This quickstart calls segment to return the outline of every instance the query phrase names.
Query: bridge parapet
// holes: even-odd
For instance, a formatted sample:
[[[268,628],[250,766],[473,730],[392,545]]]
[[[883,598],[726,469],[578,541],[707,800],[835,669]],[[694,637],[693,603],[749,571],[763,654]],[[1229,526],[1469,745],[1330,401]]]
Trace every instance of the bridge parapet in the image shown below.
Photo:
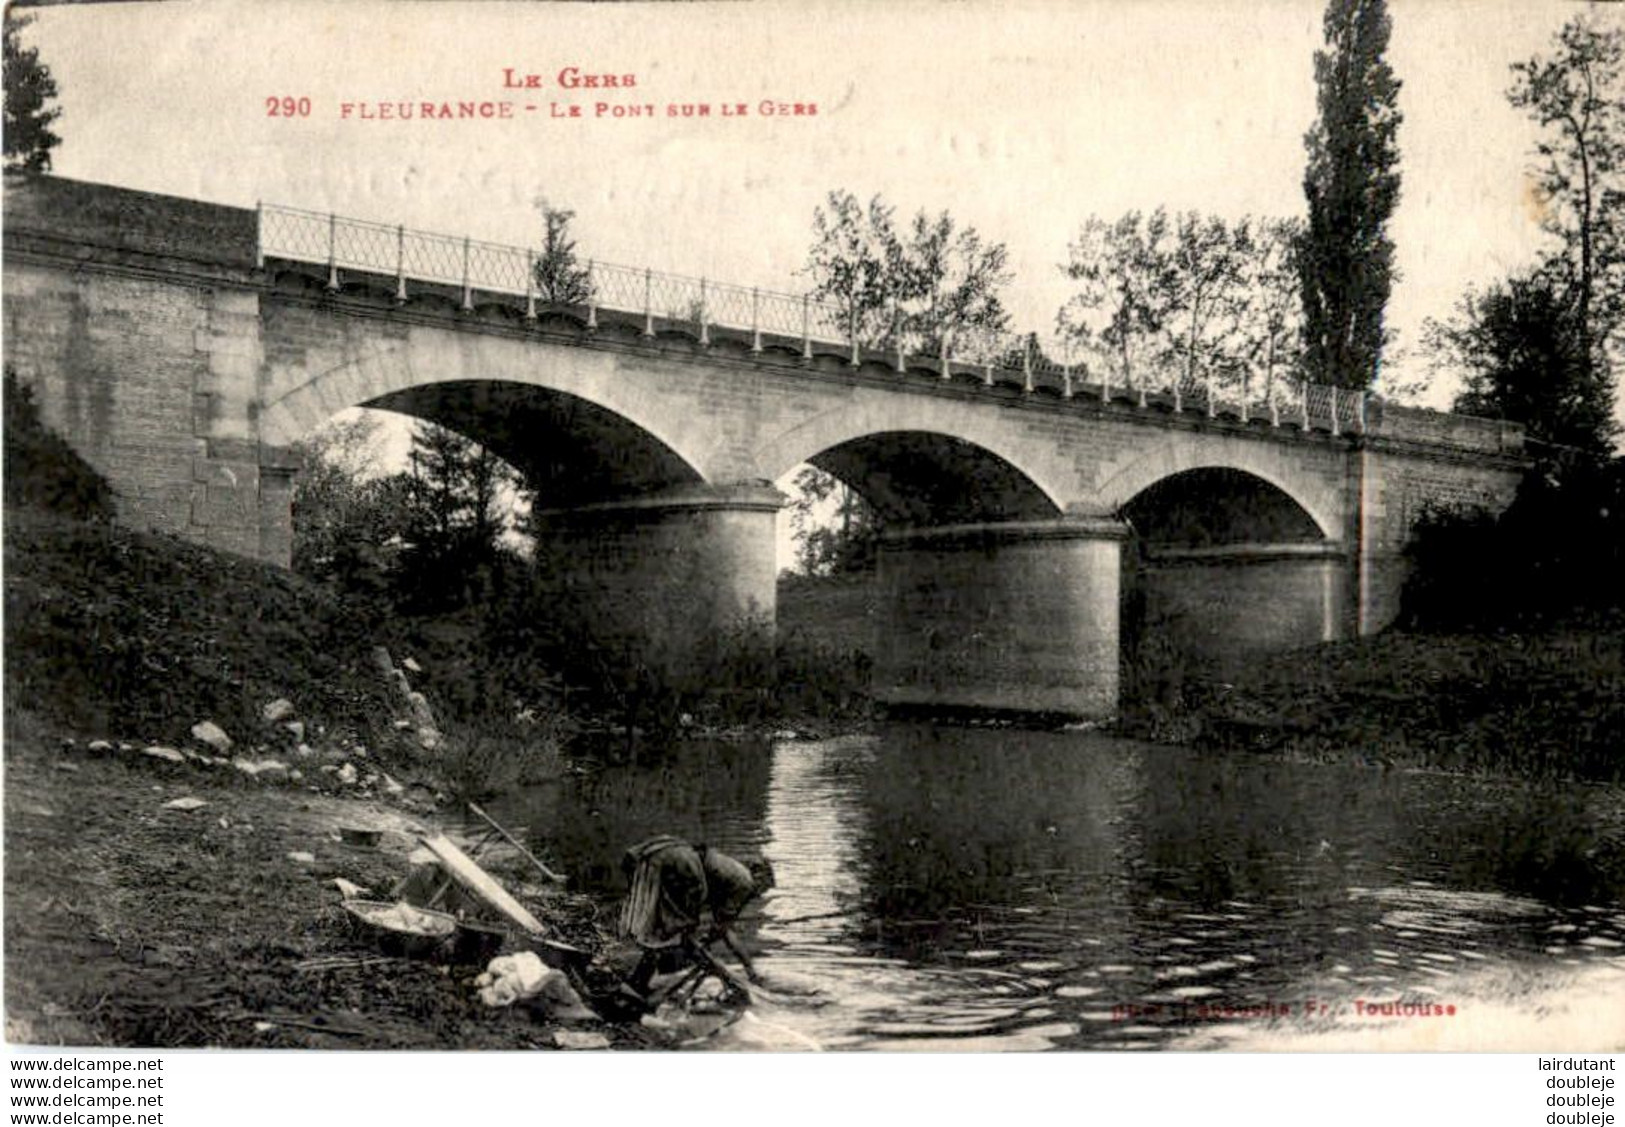
[[[1522,425],[1510,422],[1384,403],[1371,412],[1371,430],[1386,437],[1456,448],[1467,451],[1513,455],[1523,455],[1525,448],[1525,431]]]
[[[258,238],[254,214],[246,209],[45,175],[6,172],[4,228],[8,241],[19,235],[46,238],[65,243],[242,269],[253,269]]]

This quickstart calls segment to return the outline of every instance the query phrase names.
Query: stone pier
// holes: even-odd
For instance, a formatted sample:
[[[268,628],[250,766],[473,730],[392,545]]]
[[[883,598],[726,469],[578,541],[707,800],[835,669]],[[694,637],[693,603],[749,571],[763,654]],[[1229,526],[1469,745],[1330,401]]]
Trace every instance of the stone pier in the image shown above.
[[[651,656],[665,655],[675,661],[748,625],[772,630],[775,604],[775,516],[786,498],[770,485],[751,483],[726,486],[685,486],[650,495],[533,514],[541,575],[551,575],[556,598],[568,600],[560,619],[590,633],[588,640],[608,645],[638,644]]]
[[[877,569],[883,619],[877,642],[874,689],[877,700],[889,706],[928,709],[957,708],[1107,719],[1116,714],[1119,685],[1119,628],[1121,555],[1127,529],[1121,522],[1097,517],[1045,521],[963,525],[896,533],[883,540]]]
[[[1123,640],[1130,645],[1139,632],[1148,632],[1194,667],[1213,675],[1226,676],[1261,655],[1337,639],[1348,635],[1346,581],[1347,553],[1338,541],[1310,543],[1238,544],[1196,548],[1149,547],[1128,583]]]

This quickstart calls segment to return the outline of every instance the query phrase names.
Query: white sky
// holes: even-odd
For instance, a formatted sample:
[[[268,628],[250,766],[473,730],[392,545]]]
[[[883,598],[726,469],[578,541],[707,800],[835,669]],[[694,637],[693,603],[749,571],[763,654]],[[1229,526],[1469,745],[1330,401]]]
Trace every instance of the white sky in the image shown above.
[[[664,4],[111,4],[41,8],[30,32],[62,89],[58,174],[250,206],[258,199],[520,244],[536,236],[535,196],[575,209],[582,255],[775,288],[797,289],[814,207],[832,187],[883,194],[903,211],[944,208],[1009,246],[1017,278],[1009,296],[1018,327],[1047,330],[1069,291],[1057,268],[1083,217],[1165,205],[1224,213],[1302,214],[1303,135],[1315,115],[1311,55],[1319,44],[1322,1],[1098,0],[1092,3]],[[1528,259],[1540,239],[1523,198],[1533,132],[1504,99],[1510,62],[1546,48],[1554,31],[1583,5],[1562,0],[1393,0],[1391,62],[1401,79],[1403,201],[1392,225],[1401,275],[1389,311],[1401,348],[1415,344],[1423,317],[1446,314],[1465,285],[1492,281]],[[649,103],[746,101],[747,118],[551,121],[542,111],[504,122],[358,122],[339,119],[341,101],[506,98],[528,102],[612,100]],[[568,66],[638,75],[635,93],[572,93],[554,88],[555,73]],[[818,117],[792,121],[753,116],[762,97],[817,102]],[[284,93],[313,99],[309,120],[268,119],[264,99]],[[527,93],[501,89],[502,67],[543,74],[548,88]]]

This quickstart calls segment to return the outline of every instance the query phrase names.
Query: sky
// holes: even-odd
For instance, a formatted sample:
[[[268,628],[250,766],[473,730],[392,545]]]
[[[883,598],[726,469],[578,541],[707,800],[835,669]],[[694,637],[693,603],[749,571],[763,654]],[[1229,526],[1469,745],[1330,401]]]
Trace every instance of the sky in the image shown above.
[[[814,209],[832,188],[883,196],[903,213],[944,210],[1008,246],[1015,279],[1007,294],[1015,329],[1047,331],[1071,291],[1059,267],[1084,218],[1164,206],[1226,215],[1302,215],[1303,136],[1316,116],[1312,57],[1321,40],[1321,0],[1097,0],[1093,2],[815,3],[795,4],[118,3],[42,7],[28,33],[61,87],[57,174],[245,206],[264,201],[520,245],[537,239],[539,198],[572,210],[583,257],[777,289],[800,290]],[[1527,194],[1535,130],[1506,100],[1510,63],[1546,51],[1560,25],[1587,5],[1566,0],[1392,0],[1390,62],[1400,79],[1402,200],[1390,226],[1399,273],[1387,314],[1397,342],[1386,361],[1394,375],[1416,375],[1423,320],[1448,315],[1467,286],[1490,283],[1531,260],[1543,243]],[[511,101],[512,119],[386,121],[362,117],[381,102]],[[561,88],[564,69],[619,78],[616,89]],[[269,116],[270,99],[309,99],[309,115]],[[599,104],[653,107],[644,117],[596,115]],[[763,103],[816,105],[816,113],[762,115]],[[711,105],[705,118],[668,117],[668,106]],[[1442,407],[1454,389],[1443,383],[1424,402]],[[1620,5],[1601,5],[1600,18],[1625,21]]]

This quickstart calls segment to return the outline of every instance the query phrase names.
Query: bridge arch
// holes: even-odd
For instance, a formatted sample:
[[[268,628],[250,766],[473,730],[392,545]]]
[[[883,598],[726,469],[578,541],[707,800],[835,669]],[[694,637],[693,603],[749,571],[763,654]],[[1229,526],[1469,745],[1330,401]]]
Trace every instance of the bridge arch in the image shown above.
[[[775,482],[802,463],[814,463],[830,451],[854,446],[890,434],[934,435],[983,452],[992,461],[1003,464],[1025,481],[1051,508],[1050,516],[1063,510],[1074,491],[1072,468],[1058,457],[1017,441],[1019,432],[988,412],[944,399],[932,399],[910,409],[905,421],[900,419],[895,400],[871,400],[825,411],[772,436],[753,452],[758,477]]]
[[[337,354],[312,354],[284,366],[268,363],[267,395],[260,416],[262,442],[271,447],[289,446],[344,408],[371,405],[432,418],[420,407],[431,399],[508,400],[510,405],[524,405],[512,389],[532,389],[531,405],[566,405],[598,430],[618,429],[643,438],[651,451],[669,464],[672,481],[711,481],[705,456],[710,443],[699,422],[684,413],[671,411],[640,382],[619,377],[615,355],[605,352],[415,326],[402,336],[383,344],[364,335],[344,341]],[[522,469],[527,468],[516,450],[496,451]]]
[[[1228,442],[1209,445],[1185,436],[1172,436],[1156,448],[1105,467],[1095,493],[1097,505],[1102,512],[1120,513],[1135,499],[1160,482],[1199,470],[1233,470],[1262,480],[1296,503],[1314,522],[1323,538],[1332,541],[1342,539],[1344,504],[1340,477],[1305,465],[1305,460],[1283,450],[1277,444]]]

